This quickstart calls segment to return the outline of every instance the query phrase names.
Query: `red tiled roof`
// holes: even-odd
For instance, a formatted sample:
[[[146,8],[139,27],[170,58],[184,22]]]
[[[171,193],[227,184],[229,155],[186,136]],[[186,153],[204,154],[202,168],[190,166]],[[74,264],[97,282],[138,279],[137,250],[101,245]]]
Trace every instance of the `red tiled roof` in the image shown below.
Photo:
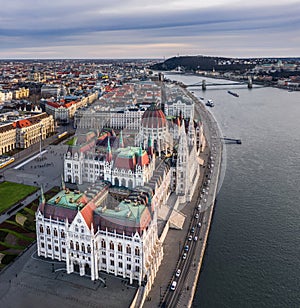
[[[89,228],[91,228],[91,225],[93,221],[93,215],[94,211],[96,208],[95,204],[92,202],[91,202],[81,210],[81,213],[83,217]]]
[[[135,156],[131,157],[130,158],[117,156],[114,163],[114,168],[123,169],[129,169],[133,171],[135,169],[136,165],[136,158]]]
[[[32,123],[27,119],[23,119],[25,120],[20,120],[16,122],[13,123],[13,126],[19,128],[28,127],[32,125]]]

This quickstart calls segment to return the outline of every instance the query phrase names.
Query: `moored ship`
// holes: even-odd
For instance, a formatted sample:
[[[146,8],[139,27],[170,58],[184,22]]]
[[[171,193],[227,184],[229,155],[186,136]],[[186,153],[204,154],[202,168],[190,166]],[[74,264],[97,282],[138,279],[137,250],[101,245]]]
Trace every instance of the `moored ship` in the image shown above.
[[[229,91],[231,90],[227,91],[228,93],[236,97],[239,97],[239,94],[231,91]]]

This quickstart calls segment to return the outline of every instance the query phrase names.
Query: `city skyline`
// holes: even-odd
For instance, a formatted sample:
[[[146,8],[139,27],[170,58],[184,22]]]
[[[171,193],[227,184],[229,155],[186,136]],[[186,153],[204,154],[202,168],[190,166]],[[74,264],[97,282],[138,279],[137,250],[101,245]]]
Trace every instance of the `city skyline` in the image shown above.
[[[0,32],[1,44],[0,59],[56,58],[168,58],[177,55],[195,55],[199,54],[216,56],[237,57],[299,57],[300,43],[299,39],[300,11],[300,0],[286,0],[283,6],[280,1],[273,1],[272,6],[256,0],[246,4],[238,0],[215,0],[204,4],[197,1],[189,0],[183,2],[167,0],[162,3],[156,0],[147,4],[132,0],[126,1],[115,0],[109,2],[88,0],[83,3],[77,1],[63,0],[55,4],[40,2],[37,6],[35,1],[30,0],[25,3],[17,0],[2,5],[2,18],[0,22]]]

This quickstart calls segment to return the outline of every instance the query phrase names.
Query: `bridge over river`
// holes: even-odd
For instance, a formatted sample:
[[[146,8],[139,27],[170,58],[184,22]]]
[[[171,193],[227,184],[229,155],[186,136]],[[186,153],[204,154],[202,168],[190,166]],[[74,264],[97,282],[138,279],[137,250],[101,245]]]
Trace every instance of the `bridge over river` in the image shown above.
[[[219,83],[207,83],[205,79],[202,79],[202,81],[192,84],[188,84],[184,86],[189,87],[196,87],[201,86],[203,91],[207,89],[207,87],[222,86],[242,85],[247,85],[248,88],[251,89],[253,84],[252,83],[252,78],[250,77],[249,76],[248,81],[235,82]]]

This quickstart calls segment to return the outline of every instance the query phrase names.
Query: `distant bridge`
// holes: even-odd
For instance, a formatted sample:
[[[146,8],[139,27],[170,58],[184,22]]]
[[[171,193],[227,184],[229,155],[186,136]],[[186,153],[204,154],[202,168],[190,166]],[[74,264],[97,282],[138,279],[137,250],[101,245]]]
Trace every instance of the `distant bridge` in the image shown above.
[[[252,79],[253,78],[249,77],[247,82],[240,82],[222,83],[206,83],[206,80],[204,79],[201,81],[193,84],[185,85],[187,87],[196,87],[201,86],[202,88],[202,90],[206,90],[207,87],[218,86],[223,86],[240,85],[247,85],[247,86],[250,90],[252,87]]]

